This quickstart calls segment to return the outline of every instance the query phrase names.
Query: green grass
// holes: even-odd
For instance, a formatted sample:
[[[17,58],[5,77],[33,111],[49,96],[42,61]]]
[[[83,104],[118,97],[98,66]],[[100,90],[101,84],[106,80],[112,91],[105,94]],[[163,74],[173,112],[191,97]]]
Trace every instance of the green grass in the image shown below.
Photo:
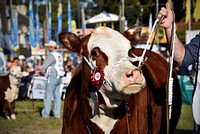
[[[181,115],[177,126],[177,129],[182,130],[193,130],[193,123],[194,125],[193,121],[194,122],[193,120],[192,109],[191,105],[189,105],[183,104],[182,107],[181,111]]]
[[[17,101],[16,103],[16,107],[17,119],[15,120],[6,120],[2,117],[0,117],[0,134],[59,134],[61,133],[62,125],[62,119],[56,119],[52,117],[49,119],[44,119],[40,117],[40,111],[43,106],[43,101],[36,101],[24,100],[22,101]],[[177,129],[182,130],[192,130],[193,128],[193,120],[191,108],[191,105],[182,104],[181,116],[180,119],[178,123]],[[62,103],[62,109],[64,104],[65,103]]]
[[[15,108],[17,119],[15,120],[5,120],[4,118],[0,117],[0,126],[1,134],[59,134],[61,133],[62,123],[62,119],[56,119],[52,117],[48,119],[44,119],[40,117],[40,110],[42,109],[43,105],[43,101],[35,101],[33,102],[29,100],[25,100],[27,101],[17,101],[16,104],[16,110]],[[62,105],[63,107],[63,102]]]

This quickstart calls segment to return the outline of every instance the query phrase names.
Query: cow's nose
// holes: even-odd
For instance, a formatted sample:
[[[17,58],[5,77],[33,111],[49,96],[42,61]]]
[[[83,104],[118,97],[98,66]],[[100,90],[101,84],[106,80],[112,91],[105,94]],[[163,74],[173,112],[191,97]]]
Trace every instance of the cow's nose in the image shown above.
[[[128,82],[130,84],[137,84],[142,83],[143,79],[141,72],[139,69],[134,70],[130,69],[131,70],[126,70],[124,74],[124,78],[123,76],[124,81]]]

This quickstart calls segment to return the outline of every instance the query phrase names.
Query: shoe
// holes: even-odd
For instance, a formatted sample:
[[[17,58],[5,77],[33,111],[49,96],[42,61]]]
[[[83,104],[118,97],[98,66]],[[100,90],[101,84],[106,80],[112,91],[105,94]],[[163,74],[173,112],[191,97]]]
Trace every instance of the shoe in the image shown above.
[[[49,119],[49,116],[42,116],[42,118],[47,119]]]
[[[60,116],[54,116],[54,118],[59,119],[60,119]]]

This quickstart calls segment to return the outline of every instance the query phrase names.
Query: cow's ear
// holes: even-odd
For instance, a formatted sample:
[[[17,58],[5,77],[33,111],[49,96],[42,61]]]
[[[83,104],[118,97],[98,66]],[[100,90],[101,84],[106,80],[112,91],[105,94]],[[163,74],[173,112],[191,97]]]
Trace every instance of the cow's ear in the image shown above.
[[[131,27],[128,29],[123,33],[122,34],[129,40],[130,40],[132,46],[136,45],[137,44],[138,44],[140,38],[142,27],[138,25],[133,25],[135,26]]]
[[[70,51],[77,53],[80,53],[81,51],[82,46],[81,39],[74,34],[75,33],[67,32],[61,32],[58,36],[59,40],[61,43],[63,45]]]

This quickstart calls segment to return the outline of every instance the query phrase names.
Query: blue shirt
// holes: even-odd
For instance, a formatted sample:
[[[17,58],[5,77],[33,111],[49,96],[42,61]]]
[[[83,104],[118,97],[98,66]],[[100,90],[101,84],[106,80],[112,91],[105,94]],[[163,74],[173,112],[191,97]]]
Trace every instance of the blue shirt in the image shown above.
[[[192,64],[196,63],[199,56],[198,51],[199,51],[200,43],[200,33],[196,35],[185,47],[185,54],[184,58],[182,62],[182,65],[180,66],[185,66],[187,67]]]
[[[48,67],[53,67],[49,70],[48,75],[56,76],[55,77],[57,76],[57,72],[55,68],[54,67],[56,63],[56,61],[53,55],[51,54],[49,54],[47,58],[44,62],[44,63],[40,68],[40,70],[47,70]]]

